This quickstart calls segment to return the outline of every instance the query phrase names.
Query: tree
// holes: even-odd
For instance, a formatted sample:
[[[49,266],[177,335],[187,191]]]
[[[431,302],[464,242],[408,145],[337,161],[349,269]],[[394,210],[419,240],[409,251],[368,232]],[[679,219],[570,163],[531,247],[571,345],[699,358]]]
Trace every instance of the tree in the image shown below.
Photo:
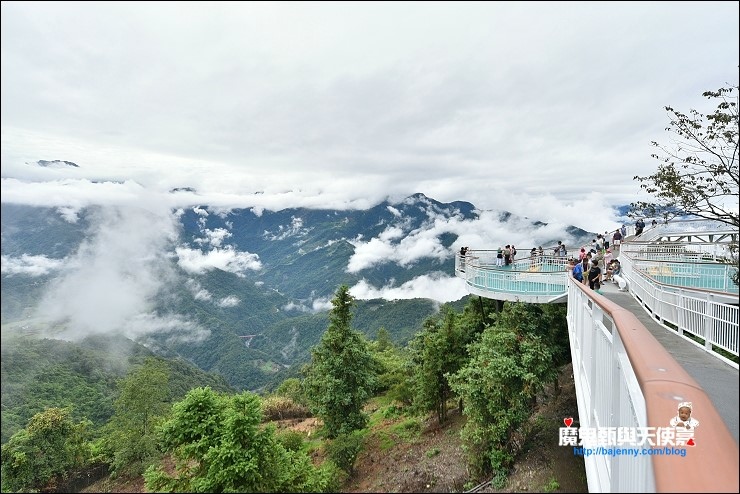
[[[417,409],[425,411],[435,410],[439,424],[443,424],[447,418],[447,401],[454,395],[448,381],[448,376],[458,371],[466,358],[466,336],[457,322],[454,311],[448,310],[443,316],[441,321],[430,319],[426,321],[424,330],[417,335],[411,343],[412,353],[412,361],[414,365],[414,405]]]
[[[9,442],[2,446],[1,460],[2,470],[2,492],[28,492],[53,487],[53,483],[60,478],[66,478],[73,469],[85,466],[91,457],[87,436],[90,422],[86,420],[76,424],[70,418],[70,410],[66,408],[49,408],[44,411],[36,414],[31,418],[26,428],[21,430],[12,436]]]
[[[738,227],[738,191],[740,183],[738,169],[738,85],[702,93],[705,98],[720,100],[716,109],[712,114],[704,115],[693,109],[685,114],[669,106],[665,107],[671,124],[665,129],[673,134],[672,146],[665,146],[653,141],[652,145],[661,152],[650,155],[660,162],[657,173],[645,177],[635,176],[633,180],[639,180],[641,189],[654,196],[654,201],[639,201],[631,204],[630,216],[661,216],[666,220],[679,215],[692,215]]]
[[[109,431],[107,442],[113,456],[112,466],[115,473],[120,473],[124,470],[132,474],[140,474],[158,454],[156,436],[154,427],[167,413],[171,407],[168,384],[171,372],[162,361],[148,357],[141,366],[133,370],[118,383],[119,395],[114,404],[116,412],[107,427]]]
[[[394,345],[391,339],[390,334],[386,328],[381,326],[378,330],[376,336],[376,341],[375,339],[376,346],[379,351],[383,351],[387,349],[392,348]]]
[[[351,328],[352,313],[351,308],[354,304],[354,299],[349,293],[349,288],[345,285],[341,285],[332,301],[333,308],[330,313],[330,323],[319,344],[312,349],[312,360],[304,370],[305,378],[303,382],[312,412],[323,420],[328,437],[332,438],[363,428],[367,422],[367,416],[363,413],[362,408],[374,391],[378,369],[378,365],[370,353],[367,342],[362,334]]]
[[[220,394],[207,387],[192,389],[183,400],[174,405],[172,417],[160,428],[160,438],[166,450],[176,460],[176,467],[172,476],[160,467],[151,466],[144,474],[147,490],[151,492],[323,492],[336,488],[337,466],[325,462],[321,468],[315,468],[305,451],[288,451],[276,437],[274,425],[261,426],[262,418],[260,399],[253,393],[245,391],[237,395]]]
[[[516,303],[506,305],[503,311],[497,315],[494,325],[486,328],[480,339],[469,345],[470,359],[457,373],[450,377],[450,387],[465,400],[465,413],[467,420],[462,432],[465,448],[469,456],[471,471],[478,475],[492,470],[499,481],[511,465],[516,453],[515,432],[520,429],[530,415],[538,392],[557,379],[557,366],[562,356],[561,347],[568,344],[561,336],[559,327],[566,325],[563,311],[543,310],[539,305]],[[553,331],[553,324],[559,328]]]

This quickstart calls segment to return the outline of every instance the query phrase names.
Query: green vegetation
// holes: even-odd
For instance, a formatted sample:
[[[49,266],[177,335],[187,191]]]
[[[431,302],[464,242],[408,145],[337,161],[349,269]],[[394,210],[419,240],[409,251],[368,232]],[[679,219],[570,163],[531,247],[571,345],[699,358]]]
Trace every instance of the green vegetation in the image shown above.
[[[660,163],[655,173],[646,177],[634,176],[642,189],[653,196],[652,201],[641,201],[631,204],[630,216],[663,217],[666,221],[677,215],[691,215],[720,222],[736,229],[740,226],[740,214],[737,207],[740,196],[740,168],[738,152],[738,144],[740,120],[738,110],[739,87],[736,85],[702,93],[705,98],[719,100],[713,113],[705,115],[693,109],[686,114],[669,106],[664,107],[671,122],[667,130],[671,133],[670,146],[662,145],[655,141],[651,144],[659,150],[651,156]],[[732,280],[736,285],[740,284],[740,260],[736,241],[730,247],[730,257],[727,261],[739,269],[732,272]]]
[[[448,377],[459,370],[466,358],[465,346],[469,340],[465,330],[460,324],[456,324],[455,314],[450,310],[445,313],[441,319],[429,319],[425,324],[425,330],[419,333],[411,343],[412,359],[414,374],[414,406],[419,411],[434,411],[441,425],[447,418],[447,405],[452,393]]]
[[[20,492],[39,489],[53,483],[53,479],[66,477],[69,472],[88,463],[91,455],[87,436],[89,421],[73,423],[68,409],[49,408],[33,416],[29,422],[27,427],[14,435],[9,442],[3,445],[1,454],[2,484],[2,492]]]
[[[556,305],[538,305],[517,303],[506,305],[505,309],[494,317],[494,324],[486,328],[479,339],[469,346],[470,357],[462,368],[450,378],[451,387],[462,399],[468,419],[462,433],[470,460],[471,470],[478,475],[492,470],[496,478],[503,479],[511,466],[517,452],[511,433],[520,429],[530,415],[536,396],[546,384],[555,382],[557,366],[565,362],[567,344],[567,327],[564,315],[564,308]]]
[[[147,490],[155,492],[324,492],[334,486],[335,473],[330,463],[324,468],[315,468],[305,452],[286,449],[276,437],[274,427],[259,427],[262,420],[259,396],[249,392],[233,395],[219,394],[208,388],[198,388],[189,392],[184,400],[174,405],[172,417],[160,428],[160,438],[166,452],[175,458],[177,465],[176,472],[170,475],[161,467],[152,466],[144,473]]]
[[[346,434],[341,434],[326,444],[326,451],[328,456],[334,463],[348,474],[352,473],[357,456],[362,449],[366,431],[364,430],[356,430]]]
[[[305,371],[304,389],[313,413],[322,419],[329,438],[335,438],[341,434],[348,434],[355,430],[365,427],[367,418],[362,409],[374,391],[378,369],[378,365],[371,355],[367,342],[361,334],[351,328],[353,298],[349,293],[349,287],[341,285],[332,301],[333,308],[330,314],[330,324],[320,343],[312,352],[312,360]]]
[[[740,226],[740,219],[737,207],[739,194],[740,178],[738,159],[738,85],[702,93],[705,98],[720,100],[713,114],[704,115],[692,108],[687,115],[669,106],[665,108],[671,123],[667,130],[672,134],[670,147],[651,142],[659,151],[651,156],[661,162],[656,173],[646,177],[633,177],[641,183],[640,187],[655,198],[653,202],[639,202],[631,204],[631,215],[663,216],[667,219],[677,214],[687,214],[721,222],[734,227]]]
[[[555,478],[551,478],[545,486],[544,485],[543,491],[549,493],[549,492],[553,492],[559,489],[560,488],[560,484],[558,482]]]
[[[35,414],[52,407],[69,409],[72,421],[90,420],[96,431],[110,420],[115,412],[114,402],[119,392],[117,384],[130,369],[142,365],[147,358],[156,358],[165,366],[171,377],[165,385],[158,390],[161,399],[170,405],[195,386],[207,386],[224,391],[234,391],[221,376],[209,374],[182,360],[155,357],[151,351],[142,346],[122,337],[90,337],[78,343],[29,337],[7,337],[3,334],[2,358],[0,362],[2,379],[2,443],[6,443],[11,436],[23,428]]]
[[[167,390],[171,373],[163,361],[148,357],[142,365],[133,368],[126,377],[118,383],[119,395],[114,404],[116,411],[107,426],[106,434],[103,440],[103,448],[109,454],[111,470],[115,474],[126,473],[130,475],[143,473],[147,466],[158,457],[157,442],[155,427],[167,414],[171,406],[170,397],[161,391]]]
[[[368,440],[383,450],[405,442],[416,441],[430,415],[444,423],[449,408],[457,405],[468,421],[461,431],[474,479],[494,473],[494,485],[502,485],[517,451],[510,438],[527,432],[525,425],[540,390],[555,379],[557,367],[569,359],[564,306],[508,304],[501,310],[491,301],[471,298],[460,313],[447,306],[435,317],[428,318],[409,344],[401,348],[382,326],[373,342],[351,328],[354,302],[345,284],[337,290],[327,329],[311,353],[312,359],[305,369],[305,378],[287,377],[272,393],[261,396],[251,392],[236,393],[220,378],[202,373],[186,362],[161,358],[128,341],[127,353],[108,354],[110,341],[90,340],[83,345],[47,340],[19,339],[3,347],[3,429],[8,413],[15,420],[34,411],[2,447],[3,491],[48,489],[92,464],[104,463],[115,476],[144,476],[148,491],[220,492],[224,491],[313,492],[339,491]],[[278,429],[269,421],[306,417],[312,413],[324,422],[316,435]],[[86,414],[94,405],[54,407],[58,403],[70,403],[87,392],[95,404],[107,404],[106,412],[89,421]],[[24,386],[46,392],[30,397],[21,393]],[[423,453],[430,459],[441,453],[437,447]],[[324,461],[314,466],[311,455]],[[557,489],[554,479],[545,488]],[[34,380],[47,379],[46,388]],[[165,466],[174,460],[175,470]]]

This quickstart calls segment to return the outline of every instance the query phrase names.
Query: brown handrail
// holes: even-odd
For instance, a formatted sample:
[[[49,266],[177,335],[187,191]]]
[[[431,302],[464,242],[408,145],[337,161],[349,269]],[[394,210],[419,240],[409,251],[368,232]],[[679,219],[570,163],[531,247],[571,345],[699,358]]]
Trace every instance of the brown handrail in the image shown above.
[[[652,456],[656,492],[738,492],[740,488],[739,453],[738,446],[724,422],[704,390],[699,385],[631,312],[580,284],[574,284],[582,290],[606,313],[611,317],[619,334],[645,399],[648,425],[655,427],[667,427],[669,419],[676,415],[676,407],[679,401],[691,401],[700,425],[695,431],[696,446],[687,448],[687,456],[670,455]]]

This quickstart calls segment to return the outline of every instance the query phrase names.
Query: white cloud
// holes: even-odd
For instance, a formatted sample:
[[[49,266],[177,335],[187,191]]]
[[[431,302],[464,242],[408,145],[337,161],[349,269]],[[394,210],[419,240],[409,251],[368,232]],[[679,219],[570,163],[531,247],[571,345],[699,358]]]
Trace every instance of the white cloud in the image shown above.
[[[218,306],[223,308],[234,307],[238,305],[241,302],[239,298],[235,296],[229,296],[223,298],[219,300],[217,304]]]
[[[489,249],[508,244],[517,246],[520,254],[542,244],[546,249],[561,239],[571,250],[576,240],[564,232],[570,224],[559,220],[548,220],[547,225],[533,225],[537,217],[524,218],[512,215],[505,221],[500,220],[505,211],[479,211],[479,219],[464,219],[459,216],[446,218],[429,207],[425,210],[429,218],[421,227],[407,232],[397,225],[389,226],[379,235],[366,241],[355,239],[351,241],[355,250],[348,263],[347,272],[354,273],[388,263],[393,263],[403,267],[411,266],[421,259],[435,259],[441,262],[449,258],[464,245],[476,249]],[[618,227],[618,223],[611,221],[604,214],[602,223],[594,223],[589,230],[594,232],[611,231]],[[446,233],[452,233],[458,236],[451,249],[443,247],[439,237]],[[400,218],[402,226],[407,223],[401,216]],[[565,215],[568,211],[560,211]],[[593,219],[593,215],[586,218]]]
[[[206,238],[200,239],[195,239],[195,242],[202,245],[203,244],[210,245],[214,247],[220,247],[225,240],[232,236],[232,233],[225,229],[221,228],[217,228],[213,230],[208,229],[202,230]]]
[[[708,112],[701,92],[737,82],[739,19],[737,2],[693,3],[484,2],[476,3],[363,3],[349,9],[341,4],[230,3],[214,8],[204,3],[62,3],[2,2],[1,200],[77,208],[92,204],[120,204],[138,186],[163,194],[176,187],[193,187],[166,197],[172,206],[249,207],[256,213],[290,207],[360,209],[420,191],[442,202],[466,200],[483,209],[504,210],[549,221],[561,219],[581,227],[612,220],[608,206],[645,198],[632,178],[655,170],[650,141],[667,141],[665,106]],[[80,168],[29,166],[38,159],[75,161]],[[685,35],[686,20],[691,24],[692,36]]]
[[[390,212],[395,216],[399,218],[402,214],[399,210],[391,206],[388,206],[387,209]]]
[[[277,232],[264,231],[262,235],[264,239],[274,241],[279,240],[283,240],[290,237],[298,237],[305,236],[312,228],[303,228],[303,220],[298,217],[291,217],[291,225],[279,225]]]
[[[320,298],[313,300],[312,305],[312,310],[315,314],[315,312],[319,312],[331,310],[333,306],[331,302],[332,298],[330,297],[326,297],[324,298]]]
[[[259,270],[262,266],[258,255],[246,252],[237,251],[231,245],[221,249],[216,248],[205,253],[200,250],[192,249],[185,247],[178,247],[175,249],[178,259],[178,265],[187,272],[193,274],[200,274],[215,269],[220,269],[243,277],[246,270]]]
[[[382,298],[388,300],[420,298],[427,298],[442,302],[456,301],[468,294],[464,281],[458,278],[449,276],[443,273],[435,272],[428,275],[419,276],[399,286],[388,285],[378,288],[371,285],[364,279],[350,288],[350,294],[359,299],[373,299]]]
[[[2,255],[0,264],[2,274],[10,276],[17,274],[26,275],[36,277],[45,275],[63,268],[64,264],[64,260],[53,259],[43,255],[33,255],[23,254],[18,258]]]
[[[93,234],[83,242],[76,253],[65,260],[65,268],[58,277],[48,284],[37,308],[37,316],[50,322],[50,327],[61,329],[58,337],[78,338],[91,334],[123,334],[132,338],[163,332],[172,333],[171,339],[200,340],[210,332],[176,314],[164,315],[154,313],[155,299],[177,280],[167,253],[177,237],[177,223],[168,209],[145,194],[140,196],[139,207],[105,207],[94,210],[90,219]]]
[[[58,207],[57,210],[65,221],[69,223],[75,224],[79,219],[78,212],[79,214],[79,208],[69,207]]]
[[[208,301],[212,299],[212,294],[206,289],[201,286],[198,282],[193,279],[187,279],[186,285],[196,300]]]
[[[422,258],[445,260],[463,245],[481,249],[512,243],[522,251],[562,237],[568,224],[599,233],[619,226],[612,207],[647,198],[632,178],[655,171],[650,141],[667,142],[665,106],[708,113],[714,109],[700,93],[737,83],[740,28],[737,2],[695,3],[505,3],[362,3],[350,9],[340,4],[231,3],[214,8],[203,3],[106,3],[2,2],[0,198],[3,202],[55,207],[66,221],[75,222],[79,210],[95,204],[141,218],[144,211],[157,219],[117,225],[121,235],[101,228],[98,244],[86,246],[70,263],[57,300],[47,299],[50,312],[62,318],[73,309],[85,312],[78,322],[113,329],[145,309],[161,285],[147,259],[178,234],[169,211],[190,208],[204,220],[209,213],[244,207],[257,215],[286,208],[362,209],[419,192],[442,202],[469,201],[482,211],[479,221],[432,218],[416,232],[399,222],[374,239],[356,238],[347,271],[355,273],[387,262],[409,267]],[[211,251],[177,248],[178,264],[193,275],[220,268],[238,274],[262,268],[258,256],[224,245],[231,232],[215,228],[196,241]],[[42,273],[59,267],[51,260],[2,258],[2,272]],[[265,238],[300,238],[306,230],[300,217]],[[80,168],[34,166],[38,159],[74,161]],[[437,237],[445,231],[459,236],[452,249],[444,249]],[[118,292],[124,305],[104,312]],[[520,216],[499,224],[502,210]],[[102,302],[99,315],[85,299]],[[692,36],[685,35],[686,19],[691,20]],[[549,225],[533,230],[534,219]],[[206,299],[212,295],[198,290],[194,295]],[[91,268],[106,261],[111,267]]]

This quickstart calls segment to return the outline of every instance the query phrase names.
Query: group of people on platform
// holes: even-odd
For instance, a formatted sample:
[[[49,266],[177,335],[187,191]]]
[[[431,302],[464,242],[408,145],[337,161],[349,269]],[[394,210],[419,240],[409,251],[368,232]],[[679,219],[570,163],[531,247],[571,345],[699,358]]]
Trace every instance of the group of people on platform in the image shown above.
[[[626,291],[627,283],[621,272],[621,265],[619,259],[613,259],[612,248],[619,249],[623,238],[626,234],[626,228],[623,224],[622,227],[611,234],[611,242],[608,238],[610,233],[598,234],[592,241],[588,252],[585,246],[581,248],[577,258],[571,258],[567,269],[573,278],[599,293],[604,282],[611,281],[619,286],[620,291]]]
[[[503,247],[499,247],[497,250],[496,259],[496,266],[508,266],[512,264],[515,260],[517,254],[517,250],[513,244],[508,244]],[[532,252],[534,252],[536,248],[532,248]]]
[[[622,274],[620,260],[612,258],[612,249],[619,249],[623,240],[627,234],[624,223],[619,229],[613,231],[609,239],[609,231],[597,235],[591,242],[590,246],[581,247],[577,258],[572,255],[566,268],[573,278],[599,293],[604,282],[610,281],[618,285],[620,291],[627,291],[627,282]],[[496,266],[511,266],[516,259],[517,251],[513,244],[508,244],[504,247],[498,247],[496,255]],[[556,246],[552,247],[552,255],[556,257],[568,257],[568,252],[562,241],[558,241]],[[544,248],[540,246],[530,249],[529,257],[533,263],[538,259],[542,259],[544,255]],[[639,235],[644,231],[645,223],[642,219],[638,219],[635,224],[635,234]],[[463,246],[460,250],[462,269],[468,248]],[[657,227],[657,221],[653,219],[651,227]]]

